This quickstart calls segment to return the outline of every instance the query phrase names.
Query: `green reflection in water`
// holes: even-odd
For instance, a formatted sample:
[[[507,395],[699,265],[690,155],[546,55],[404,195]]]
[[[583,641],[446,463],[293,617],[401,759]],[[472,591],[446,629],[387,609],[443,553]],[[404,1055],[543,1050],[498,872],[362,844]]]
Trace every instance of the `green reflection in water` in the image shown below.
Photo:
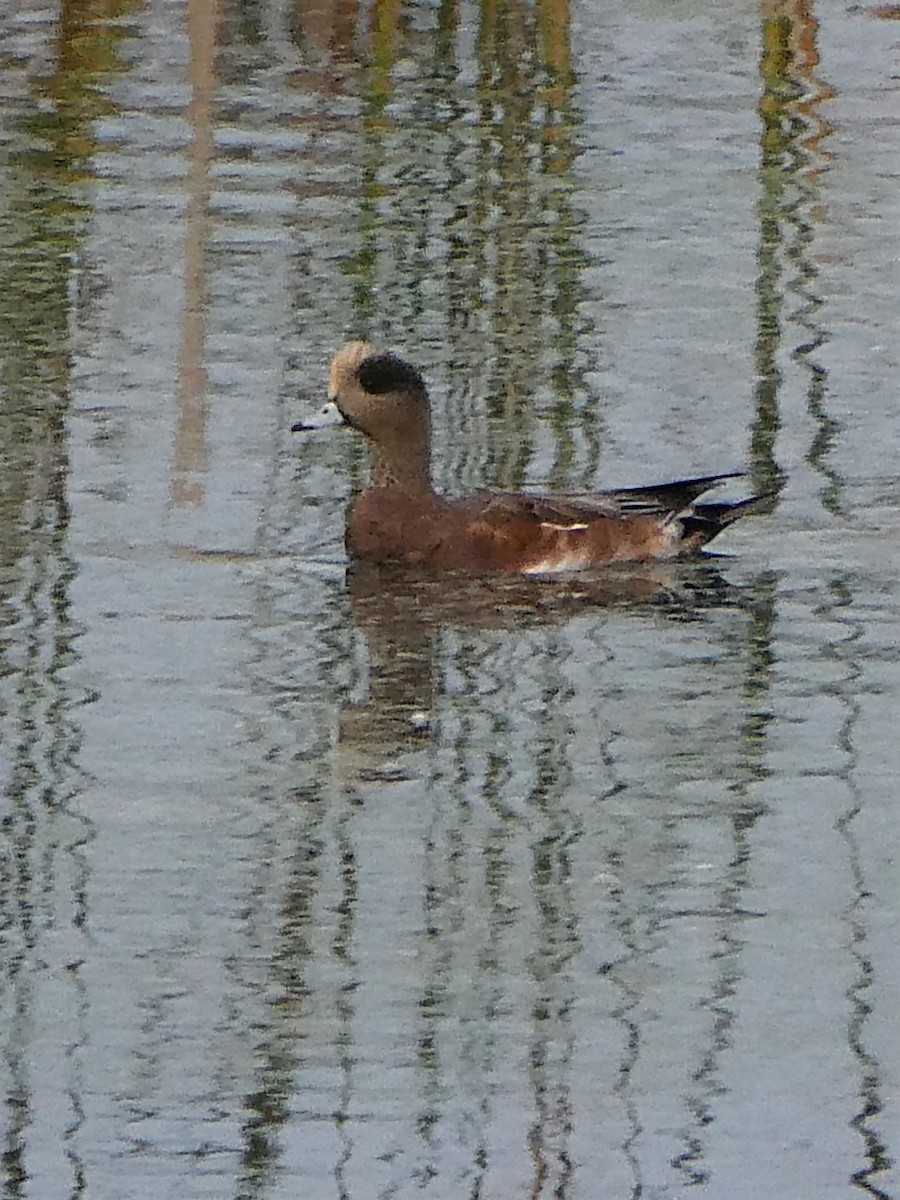
[[[379,306],[377,277],[380,254],[381,201],[388,193],[381,181],[386,152],[384,140],[393,125],[386,111],[392,94],[392,71],[395,48],[400,38],[398,27],[399,6],[395,0],[377,0],[372,9],[369,65],[363,86],[363,154],[358,208],[359,248],[355,256],[343,262],[343,269],[353,282],[354,328],[348,331],[351,335],[376,340],[378,333]]]
[[[535,425],[534,399],[548,369],[554,397],[552,416],[556,453],[551,482],[559,484],[568,480],[574,454],[574,398],[580,383],[575,361],[578,338],[577,307],[582,295],[578,274],[586,263],[577,243],[578,220],[571,205],[576,113],[572,99],[568,10],[565,2],[546,0],[533,11],[503,0],[493,0],[482,5],[482,29],[479,41],[480,175],[476,221],[487,233],[481,272],[490,284],[488,343],[495,348],[489,391],[492,413],[500,422],[500,454],[490,462],[490,475],[503,486],[521,487],[533,449]]]
[[[785,336],[783,312],[788,296],[797,302],[789,318],[792,328],[791,358],[807,372],[807,408],[816,425],[806,461],[823,475],[822,502],[830,511],[839,512],[842,481],[827,461],[839,426],[826,410],[827,373],[814,354],[829,339],[820,317],[823,301],[817,290],[818,271],[813,252],[816,221],[821,219],[817,180],[830,157],[820,144],[833,129],[820,115],[819,106],[833,94],[816,75],[818,26],[811,3],[778,3],[765,5],[762,26],[760,72],[764,89],[759,104],[761,135],[757,309],[758,330],[756,347],[757,409],[751,448],[755,483],[762,489],[780,486],[785,476],[776,462],[775,447],[781,421],[778,398],[784,377],[778,359]]]
[[[534,453],[538,414],[534,402],[543,397],[556,445],[551,481],[570,484],[578,430],[588,422],[577,401],[586,394],[578,352],[585,331],[579,323],[584,257],[577,240],[580,221],[571,201],[577,115],[572,99],[568,7],[559,0],[544,0],[536,9],[511,0],[486,0],[480,5],[474,64],[465,61],[458,40],[460,14],[455,0],[442,0],[433,27],[424,30],[404,21],[392,0],[373,8],[369,66],[365,74],[362,122],[363,141],[356,253],[343,264],[353,284],[355,316],[351,333],[384,343],[417,347],[436,342],[450,371],[449,424],[464,429],[474,420],[471,398],[487,394],[488,414],[497,425],[489,450],[458,445],[454,452],[488,457],[468,471],[485,483],[521,487]],[[399,59],[417,64],[417,78],[396,71]],[[439,333],[430,322],[437,309],[444,323]],[[474,67],[478,75],[474,93],[466,78]],[[584,435],[593,452],[597,439]]]
[[[7,566],[29,551],[37,517],[26,509],[49,502],[59,509],[54,520],[64,522],[63,501],[65,468],[62,417],[67,401],[68,345],[73,273],[89,210],[80,185],[90,176],[90,156],[94,149],[92,120],[111,110],[111,101],[99,88],[119,66],[116,49],[126,31],[122,25],[110,26],[104,20],[121,18],[132,6],[120,3],[62,5],[51,73],[30,78],[28,91],[9,121],[12,132],[0,170],[0,190],[3,199],[0,227],[0,447],[4,468],[0,480],[0,500],[3,515],[0,552]]]
[[[783,483],[784,474],[776,463],[775,446],[781,423],[778,400],[783,377],[776,359],[782,336],[781,323],[782,292],[780,254],[782,238],[780,221],[785,187],[783,159],[793,136],[786,115],[788,101],[796,95],[796,87],[786,80],[790,58],[787,51],[789,22],[785,17],[775,17],[763,23],[761,72],[765,88],[758,107],[762,123],[761,144],[759,218],[760,240],[758,253],[759,273],[757,281],[756,412],[751,446],[754,482],[759,491]]]
[[[4,676],[2,740],[4,827],[8,851],[0,895],[0,918],[7,948],[3,987],[13,999],[5,1030],[8,1118],[4,1140],[3,1173],[8,1195],[24,1194],[32,1126],[31,1046],[39,985],[23,964],[31,960],[44,931],[52,928],[78,946],[87,918],[87,884],[81,847],[91,834],[91,823],[69,806],[78,785],[77,757],[80,733],[71,716],[73,696],[63,672],[75,658],[69,596],[74,567],[68,555],[67,451],[63,420],[68,401],[68,345],[73,273],[90,210],[80,188],[89,177],[93,119],[111,109],[99,86],[118,67],[116,48],[126,30],[102,23],[127,11],[126,4],[70,3],[61,4],[54,44],[45,48],[54,68],[46,75],[28,74],[25,64],[7,63],[5,71],[23,76],[5,95],[6,138],[0,155],[0,624],[0,675]],[[66,976],[65,1001],[53,1031],[61,1047],[59,1103],[66,1122],[65,1160],[72,1175],[71,1195],[80,1192],[85,1172],[74,1139],[83,1118],[78,1080],[81,1066],[83,989],[75,968]],[[69,822],[56,823],[55,809],[68,813]]]
[[[53,72],[30,79],[29,92],[10,122],[13,132],[0,177],[4,203],[0,226],[0,351],[6,411],[17,408],[16,396],[47,390],[48,382],[58,385],[64,374],[70,303],[69,282],[89,209],[77,185],[90,177],[90,157],[95,148],[91,123],[114,108],[101,86],[115,71],[123,70],[116,52],[127,29],[104,21],[121,18],[134,5],[120,2],[101,4],[64,4],[61,9]]]

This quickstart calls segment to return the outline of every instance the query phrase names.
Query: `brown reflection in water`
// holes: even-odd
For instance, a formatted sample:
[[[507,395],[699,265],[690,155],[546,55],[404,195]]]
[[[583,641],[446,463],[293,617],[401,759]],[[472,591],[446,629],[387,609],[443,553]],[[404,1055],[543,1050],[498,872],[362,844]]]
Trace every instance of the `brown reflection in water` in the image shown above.
[[[354,619],[367,638],[369,674],[366,701],[345,707],[341,716],[340,741],[345,769],[365,775],[429,735],[435,698],[434,651],[443,629],[510,631],[563,626],[574,617],[610,608],[667,614],[676,619],[688,619],[705,605],[735,603],[736,597],[711,563],[683,567],[661,564],[619,571],[611,569],[577,579],[541,580],[521,577],[485,578],[461,576],[426,576],[400,568],[355,564],[348,573],[347,583]]]
[[[761,137],[757,306],[758,331],[756,347],[757,411],[751,446],[754,484],[765,490],[779,485],[785,477],[775,458],[775,447],[781,423],[779,396],[783,379],[778,359],[785,336],[781,316],[789,298],[798,305],[787,319],[798,328],[791,356],[808,374],[807,407],[817,430],[806,456],[811,466],[823,475],[822,502],[829,511],[840,513],[842,481],[827,461],[839,426],[826,409],[827,372],[814,356],[829,337],[818,316],[824,303],[816,288],[818,270],[813,249],[816,224],[826,219],[817,188],[818,177],[827,167],[830,156],[822,142],[834,129],[821,115],[820,107],[834,92],[818,78],[818,27],[812,0],[766,0],[762,9],[762,50],[760,70],[764,90],[760,101]]]
[[[305,60],[305,68],[291,76],[293,85],[307,90],[328,92],[334,89],[339,79],[332,66],[341,63],[355,62],[354,47],[359,6],[356,0],[292,0],[289,19],[292,38]]]
[[[56,1169],[70,1172],[69,1182],[57,1181],[68,1194],[78,1194],[86,1172],[77,1147],[84,1112],[80,1084],[85,1048],[84,989],[78,972],[88,918],[83,844],[92,836],[92,824],[71,803],[81,784],[76,760],[81,736],[72,709],[89,698],[74,694],[64,675],[76,657],[69,593],[74,569],[68,550],[68,459],[65,421],[70,401],[69,332],[85,299],[86,269],[76,274],[89,212],[83,193],[73,188],[90,177],[94,119],[114,109],[101,87],[120,66],[117,51],[125,30],[118,22],[130,7],[125,2],[61,3],[53,44],[43,47],[51,66],[45,74],[31,73],[20,97],[3,105],[11,115],[0,154],[0,386],[3,394],[0,449],[0,670],[3,679],[0,761],[4,763],[1,804],[6,852],[0,859],[0,978],[7,1001],[2,1043],[8,1089],[4,1098],[2,1174],[6,1196],[25,1195],[31,1162],[57,1129],[64,1142]],[[34,1039],[46,1035],[48,989],[55,1007],[52,1036],[61,1048],[52,1130],[33,1131]]]
[[[835,131],[835,126],[827,120],[822,110],[823,103],[835,97],[835,90],[819,76],[820,56],[818,48],[819,21],[814,17],[813,0],[796,0],[793,6],[796,16],[792,33],[793,73],[804,84],[804,94],[795,101],[795,111],[802,116],[806,124],[806,131],[797,141],[808,156],[802,173],[807,180],[824,173],[834,156],[823,142]],[[811,213],[816,220],[826,220],[824,210],[814,206]]]
[[[171,502],[177,507],[201,505],[203,501],[208,460],[207,431],[209,408],[205,354],[207,295],[205,254],[210,225],[210,168],[214,153],[214,112],[216,39],[219,19],[219,0],[189,0],[187,10],[190,51],[188,78],[193,93],[186,112],[192,133],[188,154],[188,202],[186,212],[184,299],[178,367],[179,380],[171,490]]]

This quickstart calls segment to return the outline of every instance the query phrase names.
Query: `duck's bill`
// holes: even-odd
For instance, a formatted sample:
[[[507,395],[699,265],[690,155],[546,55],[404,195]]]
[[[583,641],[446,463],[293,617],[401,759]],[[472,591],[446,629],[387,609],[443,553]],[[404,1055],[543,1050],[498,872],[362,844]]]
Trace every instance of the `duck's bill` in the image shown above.
[[[292,432],[310,431],[339,425],[344,423],[344,417],[334,402],[329,401],[321,409],[307,417],[295,423],[292,427]]]

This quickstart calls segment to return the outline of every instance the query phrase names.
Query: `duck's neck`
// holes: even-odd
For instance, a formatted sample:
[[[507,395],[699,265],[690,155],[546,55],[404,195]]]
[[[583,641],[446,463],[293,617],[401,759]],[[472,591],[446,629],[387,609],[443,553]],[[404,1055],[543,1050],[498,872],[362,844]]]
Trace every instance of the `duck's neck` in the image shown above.
[[[386,488],[405,492],[414,495],[433,492],[428,464],[414,464],[398,461],[395,456],[384,453],[380,448],[372,447],[369,486],[381,489]]]
[[[427,430],[423,430],[421,437],[411,439],[407,430],[402,445],[393,445],[387,442],[370,442],[370,487],[402,491],[412,495],[434,495],[430,472],[430,441]]]

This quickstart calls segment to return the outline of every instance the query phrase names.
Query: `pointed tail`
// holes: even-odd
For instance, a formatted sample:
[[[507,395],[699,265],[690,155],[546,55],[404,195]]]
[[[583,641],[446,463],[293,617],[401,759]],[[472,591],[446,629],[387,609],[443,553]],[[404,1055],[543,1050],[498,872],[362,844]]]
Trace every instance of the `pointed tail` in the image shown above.
[[[767,511],[777,494],[776,492],[767,492],[737,502],[711,502],[694,505],[689,512],[679,517],[683,530],[684,541],[693,550],[697,550],[708,543],[731,524],[743,516],[761,511]]]

